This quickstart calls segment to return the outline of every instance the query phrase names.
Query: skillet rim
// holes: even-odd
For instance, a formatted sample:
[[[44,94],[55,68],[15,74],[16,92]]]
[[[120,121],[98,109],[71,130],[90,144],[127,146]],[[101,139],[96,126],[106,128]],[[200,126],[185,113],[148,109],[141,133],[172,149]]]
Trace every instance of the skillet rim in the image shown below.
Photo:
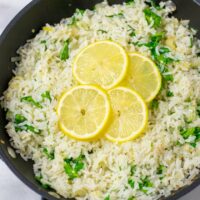
[[[43,189],[42,187],[37,186],[30,181],[29,181],[27,177],[21,173],[14,167],[10,161],[10,158],[7,156],[6,155],[2,149],[2,145],[0,145],[0,158],[8,167],[14,174],[19,180],[20,180],[27,186],[32,190],[43,197],[50,200],[56,200],[59,198],[56,198],[48,193],[48,191]],[[0,46],[6,38],[7,35],[18,22],[20,19],[24,17],[25,13],[29,12],[32,8],[34,6],[41,2],[43,0],[32,0],[31,2],[27,4],[24,8],[20,10],[8,24],[0,36]],[[178,200],[178,198],[182,197],[190,192],[198,186],[200,185],[200,172],[191,183],[190,185],[187,185],[175,191],[173,191],[171,195],[167,197],[163,197],[159,200]],[[70,200],[68,197],[66,200]],[[60,198],[63,199],[63,197]],[[171,0],[173,1],[175,0]]]

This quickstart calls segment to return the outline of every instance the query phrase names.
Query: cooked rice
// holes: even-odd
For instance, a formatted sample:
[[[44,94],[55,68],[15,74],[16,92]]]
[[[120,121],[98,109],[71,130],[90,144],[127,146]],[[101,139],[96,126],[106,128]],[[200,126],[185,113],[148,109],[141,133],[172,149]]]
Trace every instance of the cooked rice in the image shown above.
[[[11,144],[25,160],[32,159],[34,163],[34,171],[36,175],[42,174],[42,183],[48,184],[59,194],[65,197],[75,197],[79,199],[101,200],[109,195],[111,200],[127,200],[132,197],[138,200],[155,200],[161,197],[170,195],[172,191],[189,184],[199,172],[200,160],[200,142],[194,149],[180,134],[180,127],[200,127],[200,118],[196,112],[197,104],[200,99],[200,60],[197,56],[200,43],[196,38],[191,48],[191,39],[196,31],[188,27],[189,21],[185,20],[178,21],[175,17],[167,17],[173,7],[165,7],[165,3],[160,4],[164,9],[158,10],[154,9],[154,12],[162,16],[162,29],[156,30],[146,21],[143,11],[148,5],[142,0],[135,0],[134,4],[109,6],[106,2],[96,5],[94,11],[86,10],[83,15],[75,14],[77,21],[75,25],[70,25],[71,18],[64,19],[54,26],[47,25],[37,35],[18,50],[19,57],[15,59],[17,67],[2,100],[2,105],[7,112],[7,118],[9,122],[6,127],[7,131],[11,138]],[[110,142],[103,138],[95,142],[80,142],[69,138],[58,129],[58,118],[55,110],[60,94],[77,83],[73,79],[71,66],[73,59],[82,48],[96,41],[110,39],[119,43],[130,52],[136,51],[150,57],[150,50],[145,46],[138,46],[129,43],[129,25],[137,31],[133,41],[143,43],[148,42],[149,36],[159,32],[166,32],[166,44],[171,50],[170,56],[180,61],[168,65],[169,70],[173,75],[174,81],[168,83],[168,88],[163,90],[159,97],[159,104],[156,110],[150,109],[150,117],[146,133],[136,140],[119,145]],[[81,153],[85,155],[85,165],[81,176],[71,181],[64,170],[64,158],[78,157]],[[42,131],[42,134],[35,134],[29,131],[22,131],[16,132],[14,118],[17,113],[25,116],[28,122]],[[45,100],[42,104],[44,108],[38,108],[19,100],[25,96],[32,96],[36,101],[41,101],[41,94],[49,90],[53,101]],[[70,58],[66,61],[61,61],[59,55],[64,42],[70,38]],[[139,184],[142,178],[147,176],[154,186],[146,188],[148,192],[141,191]],[[50,161],[43,152],[44,147],[55,151],[55,158]],[[157,173],[159,165],[165,165],[165,171],[162,176]],[[132,189],[127,181],[131,178],[136,183]],[[131,177],[130,170],[132,165],[136,165],[135,173]],[[106,17],[117,13],[123,13],[123,17]],[[166,94],[167,89],[175,95],[167,99]],[[187,138],[191,141],[195,138]],[[46,41],[46,48],[44,42],[40,41]]]

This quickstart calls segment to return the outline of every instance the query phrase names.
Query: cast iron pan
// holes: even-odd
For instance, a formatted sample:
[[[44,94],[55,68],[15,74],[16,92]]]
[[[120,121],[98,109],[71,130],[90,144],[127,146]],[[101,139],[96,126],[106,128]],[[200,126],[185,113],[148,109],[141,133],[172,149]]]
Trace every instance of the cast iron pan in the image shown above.
[[[21,45],[25,44],[26,40],[34,37],[40,29],[45,23],[53,24],[59,22],[62,18],[71,16],[74,12],[76,8],[84,9],[88,8],[92,8],[97,3],[101,2],[103,0],[34,0],[19,13],[8,26],[3,33],[0,38],[0,96],[2,96],[3,91],[8,87],[8,83],[12,76],[12,70],[14,69],[15,65],[11,62],[10,58],[16,55],[16,51]],[[1,108],[0,110],[0,155],[3,160],[14,173],[20,179],[27,185],[43,197],[50,200],[54,200],[58,199],[49,194],[47,190],[43,189],[35,180],[32,168],[33,161],[25,162],[18,154],[16,159],[11,158],[7,151],[7,147],[10,146],[9,138],[4,127],[6,126],[5,114]],[[182,19],[191,19],[191,25],[193,28],[200,29],[200,7],[191,0],[174,0],[175,4],[176,2],[177,10],[175,16]],[[190,186],[187,186],[179,190],[174,192],[170,197],[166,198],[162,198],[162,200],[175,200],[187,193],[193,189],[200,184],[200,174],[193,182]],[[110,0],[109,3],[111,4],[122,3],[124,0]],[[32,32],[33,29],[35,29],[35,33]],[[198,37],[200,38],[200,33],[198,33]],[[63,200],[65,199],[61,198]]]

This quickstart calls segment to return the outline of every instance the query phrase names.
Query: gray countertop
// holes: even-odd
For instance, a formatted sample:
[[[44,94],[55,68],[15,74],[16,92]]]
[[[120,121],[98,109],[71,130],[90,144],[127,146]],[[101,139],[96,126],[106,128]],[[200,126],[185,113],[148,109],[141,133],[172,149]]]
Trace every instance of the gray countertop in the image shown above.
[[[38,195],[26,186],[19,180],[15,177],[15,176],[7,167],[1,160],[0,162],[0,200],[40,200],[40,199],[39,195]],[[17,13],[17,12],[30,2],[30,0],[0,0],[0,34],[9,22]],[[180,199],[181,200],[200,200],[200,186],[199,186],[190,193]]]

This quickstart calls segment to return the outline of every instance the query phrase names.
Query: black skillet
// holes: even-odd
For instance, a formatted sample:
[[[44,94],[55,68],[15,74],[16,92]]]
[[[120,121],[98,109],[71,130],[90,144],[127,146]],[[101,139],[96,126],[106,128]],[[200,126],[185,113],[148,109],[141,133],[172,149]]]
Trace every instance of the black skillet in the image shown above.
[[[33,0],[30,4],[25,7],[13,20],[7,27],[3,33],[0,38],[0,96],[2,96],[3,91],[7,88],[8,82],[12,76],[12,71],[15,66],[11,62],[10,58],[16,56],[16,51],[19,47],[25,43],[27,39],[33,38],[44,24],[47,23],[53,24],[59,22],[63,18],[71,16],[74,12],[76,8],[84,9],[88,8],[92,9],[96,3],[103,1],[101,0]],[[3,160],[14,173],[20,179],[27,185],[43,197],[50,200],[54,200],[58,199],[49,194],[47,190],[43,189],[35,180],[32,168],[33,162],[31,161],[25,162],[18,154],[16,159],[14,159],[8,154],[7,147],[10,146],[9,138],[4,127],[6,126],[5,114],[1,108],[0,111],[0,156]],[[173,14],[177,17],[181,19],[190,19],[192,28],[200,29],[200,6],[196,3],[191,0],[174,0],[177,7],[177,11]],[[170,197],[166,198],[162,198],[162,200],[175,200],[187,193],[193,189],[200,184],[200,173],[199,176],[194,180],[192,184],[174,192]],[[122,3],[124,0],[110,0],[109,4]],[[200,31],[197,36],[200,38]],[[35,33],[32,32],[33,29],[35,29]],[[65,198],[59,198],[63,200]],[[199,0],[196,0],[197,3]]]

